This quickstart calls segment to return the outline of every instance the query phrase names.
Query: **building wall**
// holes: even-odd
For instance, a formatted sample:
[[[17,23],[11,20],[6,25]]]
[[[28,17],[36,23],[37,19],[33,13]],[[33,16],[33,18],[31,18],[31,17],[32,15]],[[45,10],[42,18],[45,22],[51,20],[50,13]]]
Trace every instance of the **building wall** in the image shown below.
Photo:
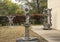
[[[48,0],[47,5],[48,3],[48,8],[52,8],[52,28],[60,29],[60,0]]]

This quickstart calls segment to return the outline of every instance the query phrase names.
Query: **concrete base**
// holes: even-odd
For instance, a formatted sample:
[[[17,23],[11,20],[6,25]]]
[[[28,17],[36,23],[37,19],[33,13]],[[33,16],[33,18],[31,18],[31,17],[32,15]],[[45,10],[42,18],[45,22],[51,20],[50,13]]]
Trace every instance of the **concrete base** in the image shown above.
[[[31,37],[29,38],[31,39],[27,40],[23,37],[19,38],[15,41],[18,42],[39,42],[38,38],[36,37]]]

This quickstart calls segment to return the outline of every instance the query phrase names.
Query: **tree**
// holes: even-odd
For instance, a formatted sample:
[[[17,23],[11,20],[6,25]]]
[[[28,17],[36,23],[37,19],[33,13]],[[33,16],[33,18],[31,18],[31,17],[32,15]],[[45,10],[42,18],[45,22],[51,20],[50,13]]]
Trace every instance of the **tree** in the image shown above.
[[[47,8],[47,0],[33,0],[33,1],[28,3],[32,8],[33,9],[29,12],[32,13],[38,13],[38,14],[42,13],[44,8]]]
[[[19,14],[23,13],[23,10],[20,8],[19,7],[16,3],[12,3],[12,2],[8,0],[4,0],[4,1],[0,3],[0,15],[8,15],[15,14]]]

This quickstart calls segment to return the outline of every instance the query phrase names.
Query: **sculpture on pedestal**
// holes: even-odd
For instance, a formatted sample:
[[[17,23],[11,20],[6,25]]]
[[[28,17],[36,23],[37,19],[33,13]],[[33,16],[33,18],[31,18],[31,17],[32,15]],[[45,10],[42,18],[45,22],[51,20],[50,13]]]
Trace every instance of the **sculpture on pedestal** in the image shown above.
[[[50,30],[52,25],[51,20],[51,10],[53,9],[44,9],[43,13],[44,15],[44,22],[43,23],[45,31],[46,30]]]
[[[7,17],[9,21],[8,25],[10,26],[14,25],[13,20],[15,16],[10,15],[8,16]]]
[[[27,5],[25,4],[21,6],[23,6],[23,9],[25,13],[25,17],[26,17],[24,25],[25,27],[25,37],[21,37],[16,40],[16,42],[38,42],[39,41],[38,38],[34,37],[30,37],[29,33],[30,35],[29,31],[30,23],[30,13],[29,15],[30,7]]]

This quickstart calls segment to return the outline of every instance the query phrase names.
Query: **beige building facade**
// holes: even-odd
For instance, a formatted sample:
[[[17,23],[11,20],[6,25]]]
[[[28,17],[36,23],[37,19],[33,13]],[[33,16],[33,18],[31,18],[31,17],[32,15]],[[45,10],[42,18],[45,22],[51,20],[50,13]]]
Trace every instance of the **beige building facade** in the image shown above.
[[[60,0],[47,0],[48,7],[49,9],[52,8],[52,28],[54,28],[60,30]]]

